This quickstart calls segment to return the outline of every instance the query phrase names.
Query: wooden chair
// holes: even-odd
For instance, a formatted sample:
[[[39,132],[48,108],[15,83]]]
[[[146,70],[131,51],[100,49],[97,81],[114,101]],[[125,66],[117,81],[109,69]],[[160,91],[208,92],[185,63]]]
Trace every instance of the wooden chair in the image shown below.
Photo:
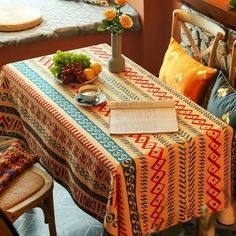
[[[19,235],[14,226],[13,225],[6,216],[0,208],[0,229],[1,235],[8,236],[19,236]]]
[[[56,231],[54,214],[53,199],[53,179],[49,174],[34,165],[33,167],[29,168],[24,171],[13,180],[9,185],[0,195],[0,207],[4,213],[12,223],[20,216],[27,211],[35,207],[39,207],[43,210],[45,218],[45,223],[48,223],[49,225],[50,236],[55,236],[57,235]],[[0,233],[2,228],[0,224]]]
[[[192,48],[193,53],[193,57],[198,61],[202,63],[203,63],[203,59],[209,54],[209,58],[207,64],[210,67],[214,67],[215,63],[215,60],[216,52],[219,41],[223,39],[225,35],[225,32],[220,26],[213,22],[191,12],[187,12],[183,10],[179,9],[177,9],[173,11],[172,28],[171,36],[177,40],[177,42],[180,37],[180,29],[182,29],[186,35],[187,38]],[[196,45],[196,44],[188,27],[187,24],[190,24],[196,27],[200,28],[206,32],[211,34],[214,38],[214,39],[211,45],[207,48],[202,51],[199,49],[199,45]]]

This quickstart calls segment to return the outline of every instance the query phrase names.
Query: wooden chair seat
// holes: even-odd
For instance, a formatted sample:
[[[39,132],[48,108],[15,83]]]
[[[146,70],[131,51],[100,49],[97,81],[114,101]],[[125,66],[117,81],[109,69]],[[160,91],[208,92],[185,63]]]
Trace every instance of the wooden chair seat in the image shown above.
[[[5,211],[14,207],[28,199],[41,190],[45,185],[45,181],[43,177],[37,173],[33,171],[36,168],[34,167],[23,172],[23,173],[13,180],[9,188],[6,189],[0,196],[1,208],[5,210]],[[27,183],[23,185],[22,183]]]
[[[39,207],[43,210],[45,218],[45,223],[49,223],[50,236],[56,236],[56,231],[54,215],[53,200],[53,196],[52,192],[53,188],[53,181],[51,176],[44,171],[37,167],[33,166],[22,173],[13,180],[9,185],[7,189],[3,191],[0,195],[0,207],[11,222],[14,222],[17,218],[30,209],[35,207]]]

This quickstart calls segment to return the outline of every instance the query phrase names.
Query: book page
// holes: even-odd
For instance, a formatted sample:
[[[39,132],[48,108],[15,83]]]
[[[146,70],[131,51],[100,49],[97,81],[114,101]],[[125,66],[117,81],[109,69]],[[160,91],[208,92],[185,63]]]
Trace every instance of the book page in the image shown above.
[[[144,133],[172,132],[178,132],[178,126],[175,108],[175,101],[139,101],[135,102],[133,101],[131,102],[111,102],[110,105],[111,109],[110,122],[110,134],[121,134]]]

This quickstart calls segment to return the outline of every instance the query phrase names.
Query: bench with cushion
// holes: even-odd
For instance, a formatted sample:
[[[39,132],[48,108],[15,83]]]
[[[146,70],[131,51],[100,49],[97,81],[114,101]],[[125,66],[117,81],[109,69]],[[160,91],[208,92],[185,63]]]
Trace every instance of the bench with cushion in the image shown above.
[[[49,0],[42,0],[38,1],[32,0],[12,0],[11,5],[15,4],[20,8],[26,6],[30,6],[39,9],[41,12],[43,20],[41,24],[32,28],[20,31],[10,32],[0,32],[0,54],[1,52],[0,66],[9,62],[52,53],[59,49],[64,50],[68,50],[100,43],[110,43],[110,37],[109,33],[103,33],[97,32],[97,28],[103,19],[103,11],[108,7],[99,5],[86,3],[81,1]],[[123,12],[131,15],[134,22],[131,32],[126,32],[126,36],[134,34],[141,29],[141,24],[139,20],[139,14],[128,4],[122,8]],[[1,0],[1,7],[10,5],[8,0]],[[134,49],[131,47],[127,52],[132,57]],[[125,35],[124,42],[130,45],[132,36],[128,41]]]
[[[44,19],[46,19],[45,26],[45,31],[42,31],[40,36],[36,37],[25,37],[24,43],[20,43],[23,39],[19,39],[17,44],[5,45],[1,48],[1,40],[3,40],[3,35],[0,35],[0,66],[13,61],[45,55],[53,53],[58,49],[65,50],[69,50],[101,43],[106,43],[110,44],[110,37],[109,33],[101,33],[93,31],[79,31],[79,27],[76,33],[73,31],[69,33],[60,23],[75,17],[77,21],[81,19],[80,11],[81,7],[96,9],[96,16],[103,11],[104,6],[96,6],[79,1],[79,2],[64,0],[42,0],[38,1],[30,0],[12,0],[11,4],[15,2],[19,4],[26,2],[34,7],[39,7],[43,14]],[[135,9],[133,17],[137,27],[135,31],[130,32],[126,31],[122,36],[122,53],[152,73],[157,75],[159,71],[165,52],[169,42],[171,27],[171,18],[172,12],[177,6],[176,0],[163,1],[151,0],[127,0],[130,9]],[[54,14],[56,24],[60,26],[52,38],[48,31],[50,30],[49,21]],[[7,0],[2,0],[1,5],[10,2]],[[48,18],[44,16],[44,11],[48,11]],[[63,8],[64,10],[62,15],[59,10]],[[72,13],[78,12],[76,18]],[[97,20],[102,19],[102,14],[99,19],[95,18]],[[25,36],[29,30],[24,32]],[[140,22],[137,22],[138,18],[140,18]],[[84,29],[84,27],[80,27],[80,30]],[[73,27],[73,25],[67,25],[69,26]]]

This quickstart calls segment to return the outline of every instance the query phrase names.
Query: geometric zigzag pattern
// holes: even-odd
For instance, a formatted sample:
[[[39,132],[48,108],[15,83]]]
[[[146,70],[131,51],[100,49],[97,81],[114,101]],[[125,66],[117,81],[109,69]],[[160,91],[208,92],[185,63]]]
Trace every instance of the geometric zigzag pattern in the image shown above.
[[[219,160],[220,154],[218,151],[219,147],[222,146],[221,140],[219,139],[220,135],[220,131],[216,131],[211,123],[207,120],[200,117],[200,115],[196,114],[192,108],[186,107],[187,106],[179,101],[181,100],[176,100],[176,108],[178,115],[183,117],[185,119],[191,120],[191,123],[196,126],[201,130],[206,130],[206,134],[211,140],[208,146],[211,151],[207,157],[208,160],[211,164],[207,170],[209,176],[207,180],[208,188],[206,194],[210,197],[206,205],[215,213],[222,203],[219,197],[221,190],[217,186],[221,179],[217,174],[221,167],[218,162]],[[163,189],[157,187],[162,184],[161,182],[164,177],[164,172],[160,169],[164,166],[164,161],[161,157],[162,151],[158,151],[159,156],[156,161],[152,167],[156,172],[151,179],[155,184],[151,192],[155,196],[151,202],[154,210],[151,216],[154,220],[152,227],[157,224],[158,228],[163,223],[163,219],[159,217],[163,199],[156,204],[156,198],[161,196],[161,191],[156,191],[156,189]],[[139,85],[148,92],[150,92],[156,97],[161,100],[164,99],[166,100],[174,98],[164,91],[161,91],[160,87],[143,76],[136,71],[131,67],[126,66],[125,70],[124,75],[131,80],[135,81],[135,83]],[[137,135],[135,138],[135,142],[142,143],[142,148],[146,149],[150,149],[149,154],[151,158],[154,152],[152,151],[156,150],[156,143],[149,143],[149,137],[145,137],[145,135]],[[105,52],[107,51],[95,46],[91,48],[94,53],[105,59],[109,58],[110,55]],[[158,181],[156,175],[158,175]]]
[[[146,155],[140,159],[143,167],[140,178],[141,188],[141,199],[143,204],[141,208],[146,213],[144,217],[137,218],[133,215],[138,207],[133,191],[138,188],[133,184],[138,184],[134,179],[135,165],[129,157],[130,153],[128,149],[120,156],[128,154],[126,158],[117,159],[123,166],[123,173],[129,181],[126,186],[127,192],[127,196],[124,198],[118,195],[118,200],[121,207],[125,207],[124,202],[125,198],[132,203],[129,207],[130,220],[133,224],[131,227],[132,233],[137,232],[137,235],[142,232],[146,232],[152,228],[161,229],[175,224],[179,221],[185,221],[195,215],[203,213],[199,210],[204,202],[211,211],[215,212],[222,208],[222,204],[226,207],[228,203],[229,199],[222,198],[222,178],[227,178],[227,175],[223,176],[219,174],[222,167],[219,160],[222,156],[222,146],[227,144],[222,143],[222,132],[218,129],[216,130],[213,124],[222,125],[219,121],[209,116],[188,100],[169,88],[160,81],[153,80],[152,75],[145,76],[145,71],[139,72],[131,62],[127,59],[125,70],[122,74],[125,78],[147,93],[154,98],[162,100],[169,100],[174,98],[176,102],[176,109],[180,120],[186,121],[188,125],[192,127],[191,132],[202,133],[206,135],[207,142],[207,150],[199,150],[200,155],[207,154],[205,158],[208,164],[205,175],[198,178],[206,178],[206,191],[197,199],[194,198],[195,192],[193,175],[194,175],[195,158],[194,154],[198,151],[195,147],[195,142],[199,142],[204,148],[206,145],[201,139],[193,139],[188,134],[187,125],[180,130],[181,135],[177,136],[171,135],[164,138],[160,136],[152,136],[143,134],[129,135],[127,138]],[[46,117],[35,107],[31,101],[21,97],[19,92],[18,102],[26,109],[33,111],[34,115],[30,119],[39,125],[44,123],[48,123],[45,127],[45,140],[51,138],[46,136],[49,131],[55,141],[59,143],[66,142],[68,147],[73,147],[73,141],[69,140],[67,134],[61,132],[60,128]],[[81,164],[92,173],[94,173],[99,179],[103,179],[109,182],[105,174],[104,169],[96,167],[90,160],[89,156],[83,155],[81,150],[77,149],[74,153],[82,158]],[[91,148],[99,159],[112,171],[112,174],[116,174],[114,166],[108,160],[101,156],[95,145],[86,140],[75,130],[68,128],[68,132],[74,133],[76,138],[83,138],[83,143],[87,148]],[[95,59],[105,61],[110,57],[110,53],[102,46],[93,46],[88,49]],[[4,116],[0,120],[0,129],[4,129],[8,127],[20,127],[19,123]],[[106,102],[97,108],[98,116],[108,117],[110,113],[110,108]],[[125,227],[127,214],[124,214],[124,209],[120,211],[119,227],[123,229],[123,233],[127,234],[127,228]],[[179,211],[178,215],[173,214],[175,207],[175,194],[172,190],[176,188],[182,190],[178,193],[179,205]],[[175,186],[174,177],[187,182],[187,187],[183,185]],[[48,57],[41,60],[45,67],[50,68],[52,64]],[[105,146],[111,142],[114,148],[115,141],[107,139],[109,142],[99,144]],[[199,159],[199,169],[202,175],[202,166],[206,165]],[[57,161],[58,157],[51,152],[55,164],[59,167]],[[121,179],[117,179],[117,188],[124,188],[120,184]],[[148,157],[151,161],[151,166],[147,169],[147,163]],[[224,138],[229,138],[230,134],[225,130]],[[189,203],[187,204],[180,199],[188,198]],[[229,169],[228,163],[224,163],[225,170]],[[86,203],[92,207],[92,201]],[[83,111],[78,111],[83,118]],[[190,177],[185,176],[185,169]],[[46,92],[47,88],[40,85]],[[120,150],[125,147],[120,144]],[[179,159],[175,158],[177,151]],[[176,146],[172,146],[171,143],[176,143]],[[56,165],[54,165],[55,170],[58,171]],[[168,202],[165,210],[163,207]],[[115,226],[116,219],[112,222]],[[47,95],[52,96],[48,91]],[[66,107],[68,113],[70,109]],[[178,165],[178,170],[174,167]],[[150,183],[145,180],[149,179]],[[110,198],[111,201],[116,199]],[[178,176],[174,175],[178,172]],[[168,159],[166,155],[168,152]]]

